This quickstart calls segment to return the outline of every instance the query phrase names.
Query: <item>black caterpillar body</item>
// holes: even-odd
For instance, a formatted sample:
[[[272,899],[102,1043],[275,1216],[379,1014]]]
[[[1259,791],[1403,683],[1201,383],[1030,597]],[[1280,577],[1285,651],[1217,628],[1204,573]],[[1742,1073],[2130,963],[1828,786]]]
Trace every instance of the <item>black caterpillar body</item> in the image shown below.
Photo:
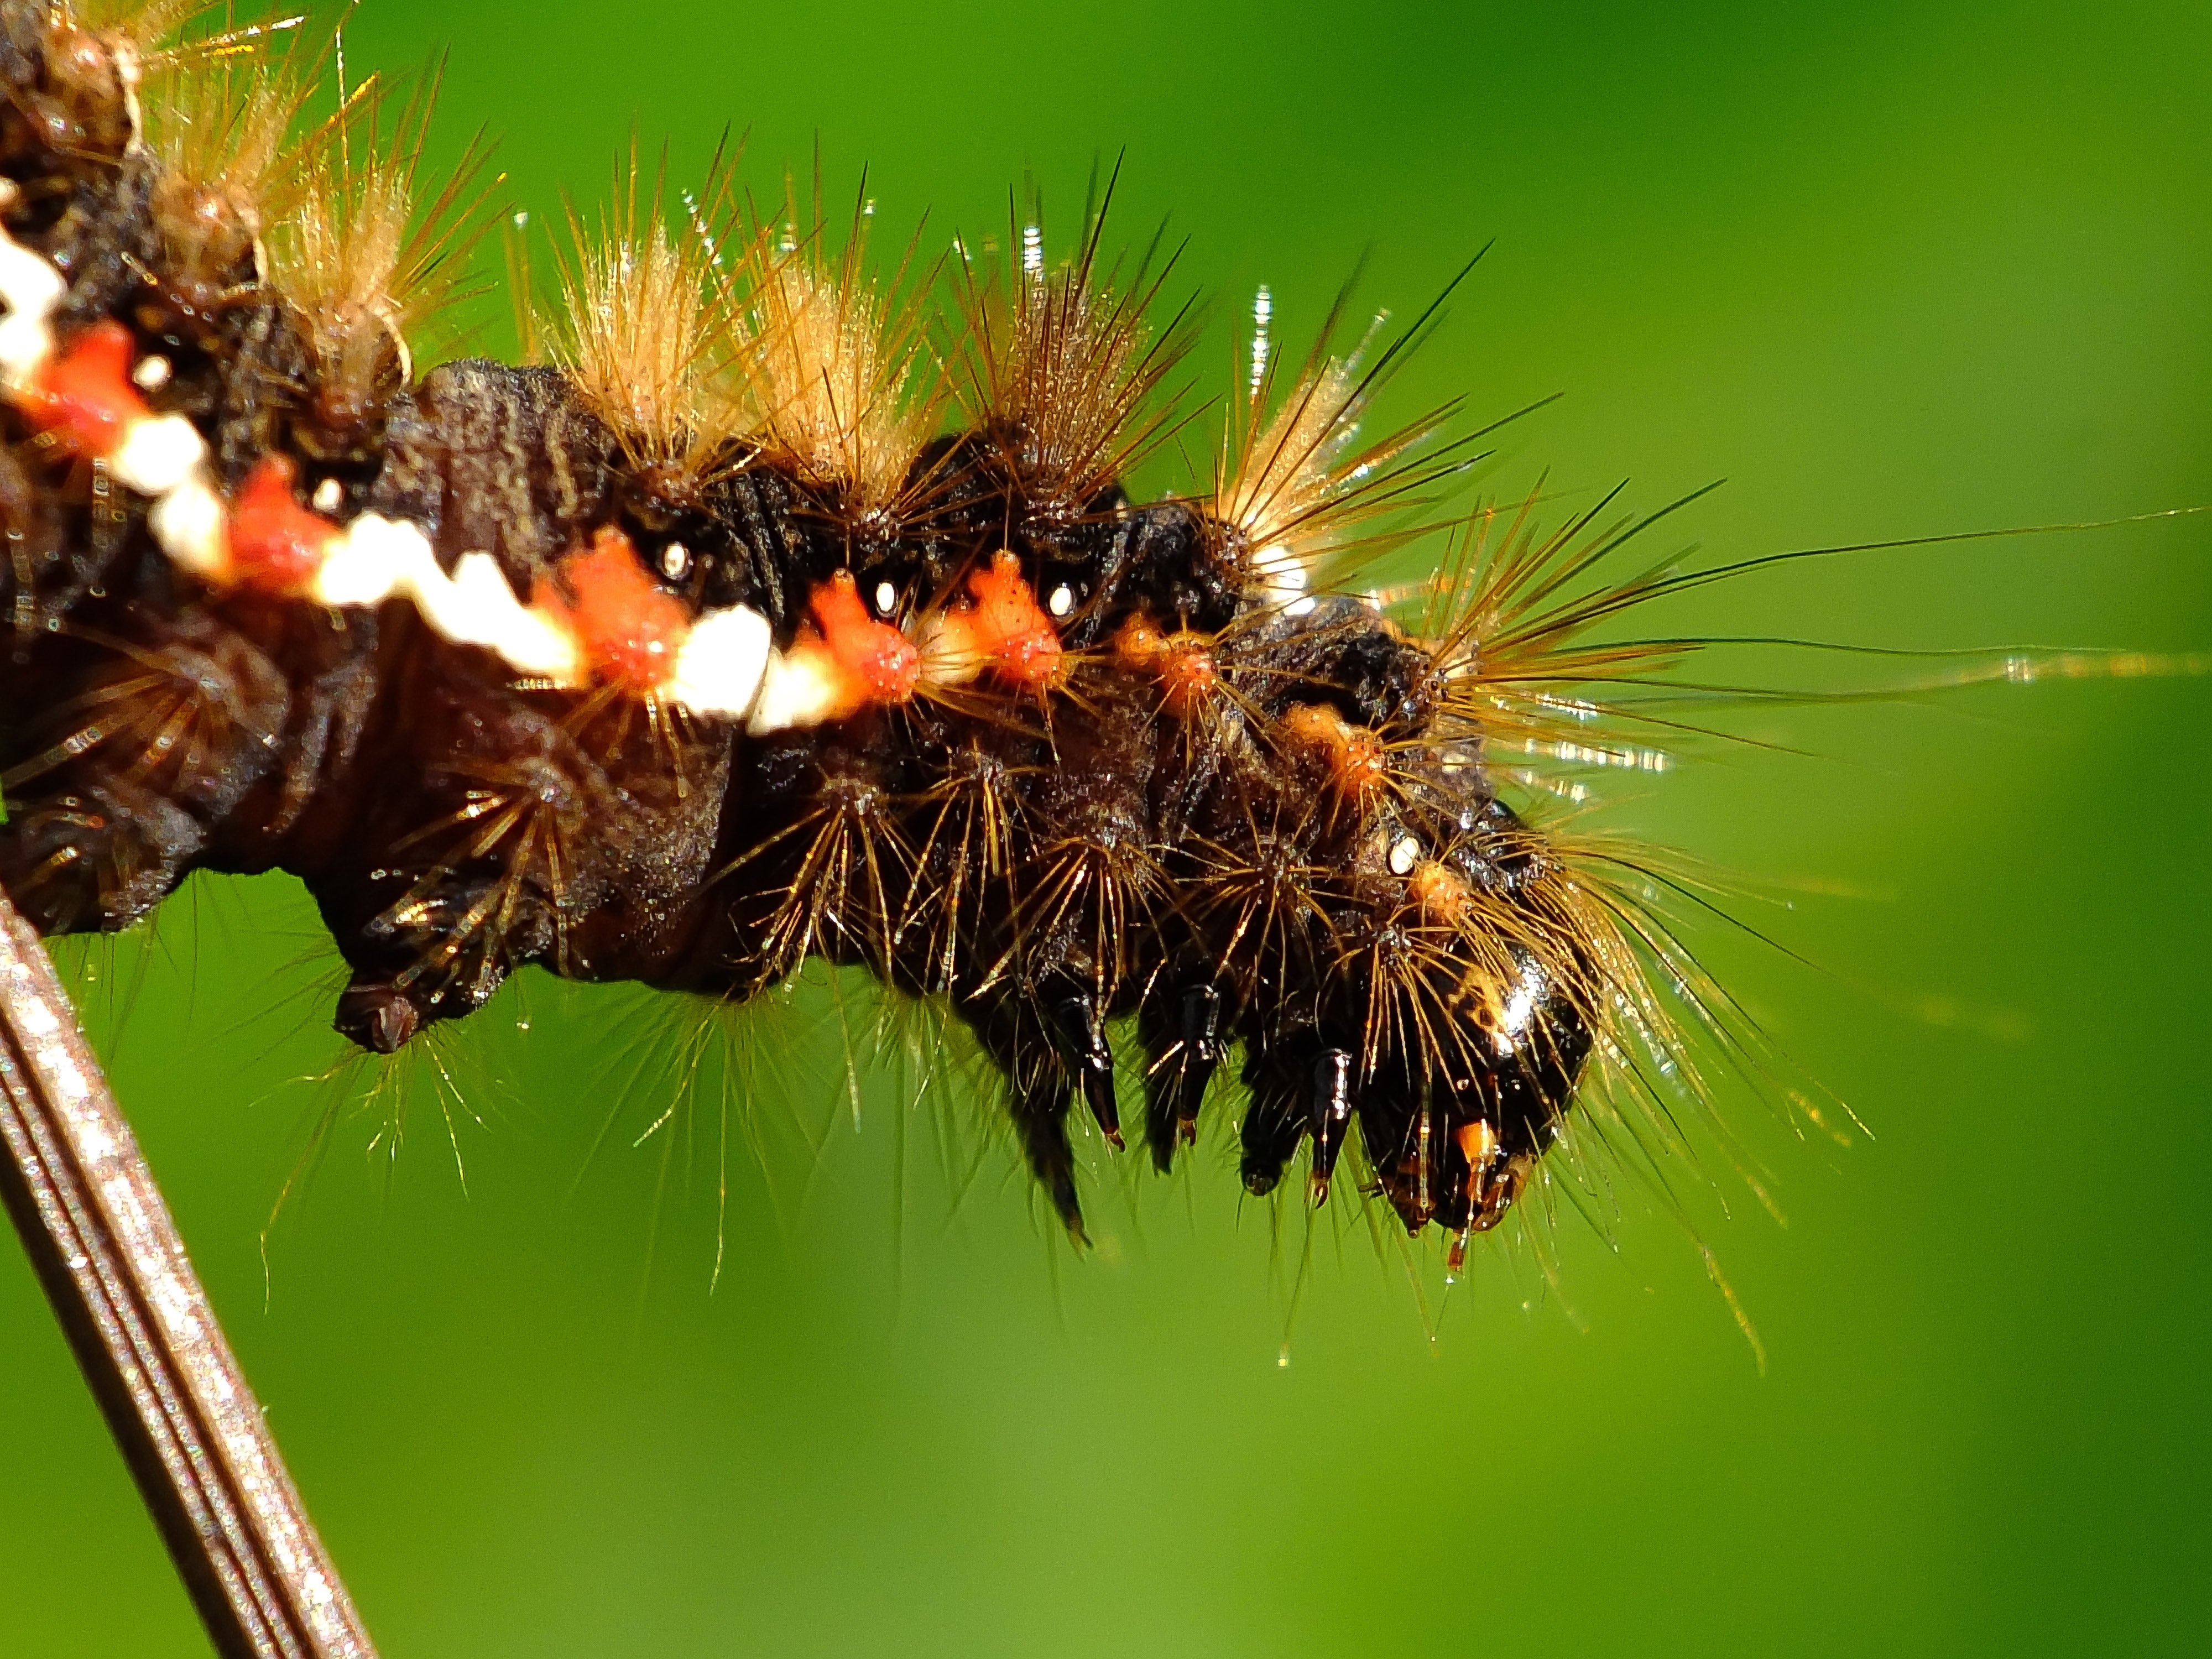
[[[634,220],[577,253],[571,291],[591,291],[594,246],[641,283],[672,268],[726,349],[629,343],[684,398],[657,426],[594,370],[588,313],[550,368],[462,360],[414,374],[404,258],[347,311],[311,263],[283,264],[288,205],[254,157],[165,149],[157,126],[162,80],[212,72],[162,48],[151,15],[100,28],[62,5],[0,0],[0,222],[19,253],[59,273],[49,356],[16,374],[1,444],[0,883],[48,933],[130,927],[193,871],[291,871],[307,884],[351,970],[337,1029],[380,1052],[481,1005],[517,966],[749,999],[821,955],[953,1007],[1001,1072],[1029,1164],[1068,1227],[1081,1226],[1068,1115],[1078,1102],[1120,1144],[1116,1041],[1142,1050],[1144,1139],[1164,1170],[1241,1065],[1243,1180],[1265,1194],[1306,1145],[1316,1200],[1350,1143],[1407,1228],[1486,1229],[1505,1214],[1565,1126],[1596,1052],[1670,1041],[1639,965],[1657,945],[1587,864],[1506,803],[1494,748],[1602,714],[1559,691],[1587,672],[1565,641],[1626,598],[1562,609],[1591,544],[1521,532],[1486,548],[1428,631],[1282,568],[1441,470],[1409,458],[1414,432],[1342,457],[1372,379],[1321,356],[1271,418],[1255,395],[1237,409],[1251,429],[1211,493],[1138,504],[1120,483],[1148,428],[1138,406],[1172,352],[1139,315],[1146,282],[1107,282],[1092,236],[1067,265],[1024,260],[970,297],[970,396],[933,436],[919,349],[874,375],[900,413],[844,410],[849,450],[912,432],[902,457],[825,466],[788,411],[743,389],[807,374],[808,334],[760,298],[786,278],[865,319],[874,289],[806,240],[762,235],[743,273],[726,275]],[[441,629],[404,594],[347,605],[245,568],[246,507],[275,491],[314,548],[368,516],[420,530],[446,577],[488,553],[519,601],[612,645],[581,678],[539,674]],[[838,650],[854,611],[915,643],[918,684],[851,695],[827,717],[771,729],[686,706],[640,670],[620,617],[593,635],[585,555],[640,616],[757,612],[778,654]],[[197,571],[156,533],[153,492],[129,487],[56,369],[124,337],[146,418],[180,414],[205,442],[204,477],[230,517],[227,574]],[[975,671],[930,678],[945,617],[975,637],[1001,601],[1028,630]],[[332,174],[337,211],[372,216],[374,190]],[[231,94],[242,133],[264,80]]]

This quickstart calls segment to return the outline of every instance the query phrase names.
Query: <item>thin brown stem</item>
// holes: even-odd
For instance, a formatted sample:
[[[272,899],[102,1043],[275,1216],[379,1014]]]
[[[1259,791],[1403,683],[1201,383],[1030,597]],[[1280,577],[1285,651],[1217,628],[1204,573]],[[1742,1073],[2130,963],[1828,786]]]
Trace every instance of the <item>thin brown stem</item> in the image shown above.
[[[230,1659],[374,1659],[374,1649],[302,1505],[189,1261],[156,1185],[32,930],[0,893],[0,1195],[217,1651]]]

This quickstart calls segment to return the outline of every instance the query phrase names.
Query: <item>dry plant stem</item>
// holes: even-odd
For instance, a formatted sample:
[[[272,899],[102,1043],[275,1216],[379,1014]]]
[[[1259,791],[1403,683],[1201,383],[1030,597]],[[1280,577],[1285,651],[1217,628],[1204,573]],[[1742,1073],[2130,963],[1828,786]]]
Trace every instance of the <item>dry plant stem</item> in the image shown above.
[[[301,1502],[192,1269],[149,1167],[104,1080],[33,931],[0,891],[0,1191],[70,1341],[217,1650],[228,1659],[266,1656],[374,1659],[373,1646]]]

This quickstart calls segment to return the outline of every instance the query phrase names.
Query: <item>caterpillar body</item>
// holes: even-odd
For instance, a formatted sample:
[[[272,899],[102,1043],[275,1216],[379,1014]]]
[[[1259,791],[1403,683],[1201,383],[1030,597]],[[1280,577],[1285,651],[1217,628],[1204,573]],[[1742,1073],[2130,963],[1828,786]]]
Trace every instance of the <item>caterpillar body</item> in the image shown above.
[[[1073,257],[1048,264],[1036,226],[1017,222],[1004,264],[956,252],[951,339],[869,270],[860,217],[846,243],[734,207],[725,179],[672,231],[633,164],[626,201],[564,258],[550,362],[414,362],[481,204],[471,167],[417,215],[421,108],[362,88],[303,140],[307,53],[169,46],[173,6],[107,18],[56,0],[0,0],[0,530],[1,884],[46,933],[130,927],[193,871],[291,871],[308,886],[349,969],[337,1028],[379,1053],[477,1007],[520,966],[748,1000],[822,957],[951,1009],[997,1068],[1026,1160],[1062,1222],[1081,1235],[1071,1112],[1123,1142],[1116,1042],[1141,1051],[1143,1141],[1165,1170],[1207,1105],[1241,1084],[1241,1177],[1264,1194],[1298,1161],[1319,1203],[1348,1152],[1407,1228],[1466,1236],[1498,1224],[1579,1119],[1686,1071],[1681,1030],[1725,1024],[1623,854],[1545,823],[1514,789],[1524,758],[1617,760],[1624,714],[1604,694],[1690,648],[1679,641],[1592,644],[1589,631],[1680,581],[1660,567],[1609,580],[1600,568],[1642,525],[1474,513],[1419,618],[1349,589],[1355,562],[1462,465],[1437,414],[1372,439],[1362,418],[1423,327],[1279,373],[1264,308],[1213,479],[1146,502],[1125,481],[1171,428],[1159,396],[1188,335],[1154,319],[1166,261],[1111,267],[1094,213]]]

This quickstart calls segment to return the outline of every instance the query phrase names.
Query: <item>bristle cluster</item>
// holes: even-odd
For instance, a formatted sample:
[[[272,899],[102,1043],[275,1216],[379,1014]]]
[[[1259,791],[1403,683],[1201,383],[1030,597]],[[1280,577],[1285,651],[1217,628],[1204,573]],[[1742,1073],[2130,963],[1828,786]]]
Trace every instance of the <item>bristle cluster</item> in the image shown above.
[[[1081,1229],[1073,1110],[1122,1145],[1121,1046],[1141,1051],[1143,1137],[1163,1169],[1194,1139],[1208,1102],[1237,1091],[1244,1185],[1273,1191],[1303,1146],[1316,1203],[1349,1154],[1407,1226],[1481,1231],[1510,1212],[1587,1081],[1680,1046],[1647,965],[1687,983],[1666,934],[1603,867],[1508,804],[1509,769],[1589,734],[1580,687],[1621,659],[1578,638],[1640,592],[1582,580],[1610,543],[1475,526],[1436,617],[1417,630],[1342,590],[1348,560],[1404,532],[1377,517],[1423,504],[1459,462],[1435,412],[1378,436],[1362,431],[1378,388],[1427,325],[1315,352],[1283,386],[1263,307],[1212,487],[1139,502],[1128,476],[1182,418],[1168,385],[1189,340],[1184,314],[1157,318],[1172,258],[1104,262],[1102,210],[1064,259],[1024,217],[1000,252],[955,251],[959,324],[932,328],[933,271],[868,263],[866,198],[836,246],[821,223],[740,210],[720,167],[681,212],[631,156],[609,216],[571,222],[550,368],[462,361],[419,374],[409,343],[450,289],[478,198],[473,158],[441,192],[419,187],[428,90],[398,103],[372,83],[299,137],[314,54],[203,53],[142,109],[133,88],[166,12],[82,24],[28,0],[0,0],[6,199],[0,206],[0,369],[11,485],[0,682],[0,879],[48,930],[125,926],[194,868],[295,870],[312,889],[352,969],[338,1027],[381,1051],[478,1006],[519,965],[750,999],[823,957],[948,1006],[1005,1078],[1012,1124],[1058,1215]]]
[[[820,227],[802,241],[793,222],[756,227],[750,237],[737,326],[750,412],[765,449],[818,489],[840,491],[857,520],[886,514],[905,490],[915,457],[935,427],[943,403],[943,380],[921,332],[919,310],[887,293],[866,263],[866,216],[859,215],[844,248],[834,256],[824,251]]]
[[[1017,220],[1010,228],[1010,247],[998,261],[973,258],[961,249],[962,300],[971,349],[965,406],[971,421],[989,434],[1043,514],[1062,520],[1081,514],[1127,473],[1173,425],[1172,406],[1157,395],[1189,345],[1184,310],[1163,325],[1154,315],[1175,262],[1152,253],[1127,275],[1100,266],[1105,218],[1102,204],[1072,259],[1048,261],[1041,222]]]
[[[431,202],[421,200],[420,173],[435,88],[434,76],[408,96],[395,99],[376,82],[366,85],[348,101],[302,160],[295,206],[276,224],[270,245],[270,283],[304,324],[320,415],[328,425],[343,431],[364,422],[413,378],[410,341],[453,296],[466,246],[482,231],[483,193],[471,194],[485,160],[481,146],[474,148]]]
[[[729,428],[727,392],[718,373],[727,355],[726,326],[709,249],[701,238],[672,232],[664,218],[660,180],[641,203],[640,171],[633,154],[615,210],[596,230],[571,217],[571,243],[561,272],[563,307],[555,356],[588,403],[630,444],[640,464],[690,478],[710,462]]]
[[[187,69],[179,67],[155,76],[140,100],[146,140],[164,167],[150,206],[175,290],[203,313],[220,306],[256,263],[256,249],[264,231],[301,205],[307,181],[300,165],[313,144],[295,137],[302,107],[313,88],[314,74],[296,31],[289,31],[282,47],[264,52],[257,39]]]

